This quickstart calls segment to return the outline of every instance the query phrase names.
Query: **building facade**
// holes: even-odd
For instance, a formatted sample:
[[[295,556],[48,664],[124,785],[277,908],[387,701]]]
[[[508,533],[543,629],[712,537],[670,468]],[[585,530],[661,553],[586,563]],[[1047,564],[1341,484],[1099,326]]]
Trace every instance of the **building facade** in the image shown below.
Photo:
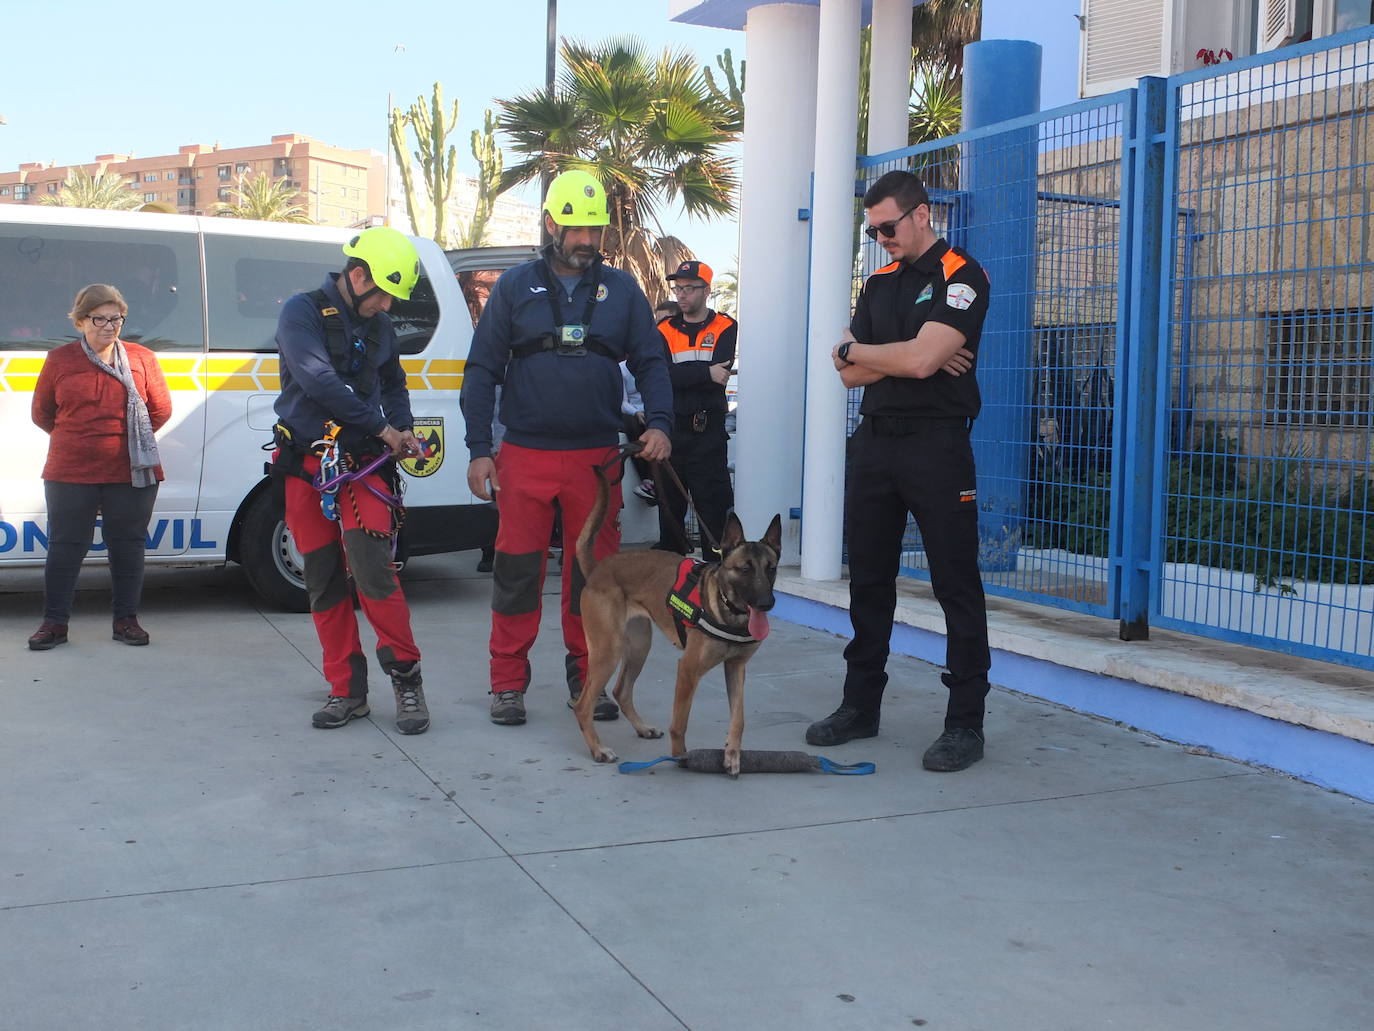
[[[94,161],[77,167],[36,162],[21,164],[17,170],[0,172],[0,204],[39,203],[42,197],[57,194],[73,168],[80,167],[92,173],[114,173],[124,178],[128,189],[143,203],[157,204],[177,213],[197,215],[213,214],[218,203],[233,203],[238,183],[259,175],[285,179],[297,188],[296,202],[317,224],[347,227],[361,225],[382,214],[386,207],[384,158],[378,152],[335,147],[301,134],[290,133],[273,136],[267,144],[236,148],[199,144],[181,146],[176,154],[141,158],[119,154],[99,154]]]

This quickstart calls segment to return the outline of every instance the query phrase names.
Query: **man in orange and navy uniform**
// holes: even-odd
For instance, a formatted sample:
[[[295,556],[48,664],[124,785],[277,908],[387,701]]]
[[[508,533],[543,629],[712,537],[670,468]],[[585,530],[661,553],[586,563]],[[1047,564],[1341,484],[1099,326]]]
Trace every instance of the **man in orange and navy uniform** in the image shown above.
[[[945,686],[950,689],[943,732],[922,757],[925,769],[947,772],[961,770],[984,757],[983,718],[990,663],[984,595],[978,565],[978,509],[970,431],[981,405],[973,370],[989,298],[989,278],[974,258],[935,236],[927,192],[913,174],[896,170],[879,178],[864,196],[870,238],[879,241],[893,260],[866,281],[850,326],[832,352],[833,364],[846,388],[863,387],[862,420],[851,441],[852,464],[846,489],[852,640],[843,653],[847,666],[842,704],[832,715],[811,725],[805,735],[809,744],[829,746],[877,734],[896,599],[896,581],[908,513],[915,517],[924,545],[933,591],[945,615],[947,644]]]
[[[699,522],[719,541],[728,511],[733,507],[733,490],[728,469],[728,449],[726,385],[736,356],[737,324],[732,317],[707,308],[713,274],[709,265],[699,261],[685,261],[668,278],[681,310],[678,314],[657,324],[666,343],[673,394],[672,465],[691,497]],[[687,550],[684,524],[686,504],[679,489],[668,477],[659,477],[658,488],[660,533],[659,548],[681,552]],[[703,558],[713,560],[707,533],[700,534]]]

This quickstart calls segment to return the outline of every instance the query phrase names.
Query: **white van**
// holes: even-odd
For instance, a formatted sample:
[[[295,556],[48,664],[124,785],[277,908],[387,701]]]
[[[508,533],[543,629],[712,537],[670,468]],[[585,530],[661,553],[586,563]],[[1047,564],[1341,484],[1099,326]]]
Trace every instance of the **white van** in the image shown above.
[[[0,469],[0,565],[41,565],[46,557],[47,523],[41,474],[49,438],[31,422],[32,391],[47,352],[77,336],[67,314],[77,291],[90,283],[107,282],[122,290],[130,310],[121,336],[156,351],[173,399],[173,417],[158,435],[165,476],[148,532],[148,562],[174,564],[239,562],[263,599],[296,612],[308,609],[300,556],[286,530],[279,497],[264,474],[279,384],[274,335],[281,304],[294,293],[316,288],[346,261],[340,249],[354,231],[232,219],[44,207],[4,206],[0,208]],[[467,456],[458,397],[474,324],[447,255],[431,240],[414,238],[424,269],[411,301],[392,305],[417,431],[429,444],[429,458],[404,462],[407,512],[398,547],[401,557],[479,548],[493,543],[497,520],[495,506],[473,497],[466,485]],[[469,260],[468,267],[503,268],[528,256],[511,250]],[[94,559],[104,549],[97,533]]]

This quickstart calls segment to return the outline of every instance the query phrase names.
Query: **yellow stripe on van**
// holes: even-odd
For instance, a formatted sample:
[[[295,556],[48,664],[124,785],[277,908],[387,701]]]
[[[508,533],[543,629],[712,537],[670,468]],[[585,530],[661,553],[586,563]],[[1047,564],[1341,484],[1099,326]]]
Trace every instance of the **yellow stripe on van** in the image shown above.
[[[11,357],[9,358],[0,358],[0,390],[16,392],[32,392],[35,388],[37,379],[45,359],[44,357]]]
[[[212,356],[161,353],[157,355],[170,391],[200,393],[204,391],[274,393],[280,390],[279,359],[275,356]],[[461,388],[466,361],[455,359],[428,359],[413,357],[402,360],[410,391],[455,391]],[[0,356],[0,391],[32,393],[46,356]]]
[[[256,374],[262,361],[259,357],[243,358],[211,357],[203,360],[199,371],[201,380],[210,391],[221,390],[259,392],[264,390]]]
[[[158,359],[163,371],[169,390],[175,392],[201,392],[202,388],[196,373],[201,359],[199,355],[184,355],[158,354]]]

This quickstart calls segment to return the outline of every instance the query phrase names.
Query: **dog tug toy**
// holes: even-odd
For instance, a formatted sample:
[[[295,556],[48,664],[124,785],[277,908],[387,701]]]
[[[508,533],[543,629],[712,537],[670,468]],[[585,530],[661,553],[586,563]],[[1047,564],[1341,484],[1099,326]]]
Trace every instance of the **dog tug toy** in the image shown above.
[[[820,772],[844,775],[866,775],[876,772],[876,765],[870,761],[848,764],[836,763],[825,757],[794,751],[741,750],[740,773],[787,773]],[[621,773],[636,772],[664,762],[675,762],[682,768],[702,773],[725,773],[724,751],[720,749],[692,749],[683,757],[663,756],[654,760],[642,762],[621,762],[618,767]]]

